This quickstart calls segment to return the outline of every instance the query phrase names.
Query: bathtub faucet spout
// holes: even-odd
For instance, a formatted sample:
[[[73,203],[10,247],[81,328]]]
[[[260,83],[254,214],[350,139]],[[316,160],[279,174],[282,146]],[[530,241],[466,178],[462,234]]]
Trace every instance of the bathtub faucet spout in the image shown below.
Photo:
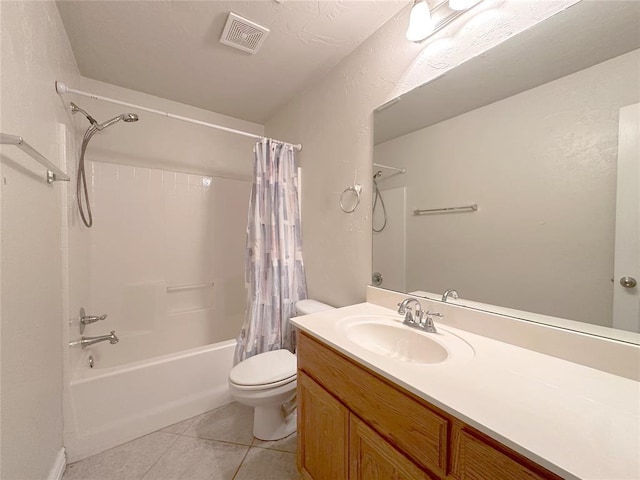
[[[115,344],[119,342],[119,338],[115,335],[115,331],[111,331],[109,335],[98,336],[94,337],[84,337],[86,336],[81,337],[81,341],[79,342],[82,348],[98,343],[109,340],[110,344]]]

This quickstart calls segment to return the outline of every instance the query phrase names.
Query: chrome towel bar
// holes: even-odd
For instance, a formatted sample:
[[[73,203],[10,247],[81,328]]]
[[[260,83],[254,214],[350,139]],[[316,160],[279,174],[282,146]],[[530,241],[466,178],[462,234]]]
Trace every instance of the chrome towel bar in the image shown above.
[[[0,144],[15,145],[30,156],[37,161],[47,169],[47,175],[46,179],[48,183],[52,183],[55,181],[68,181],[70,180],[69,176],[57,167],[25,141],[22,137],[8,134],[0,133]]]
[[[453,207],[440,208],[432,209],[416,209],[413,211],[413,215],[422,215],[443,213],[464,212],[474,212],[478,210],[478,204],[472,204],[472,205]]]

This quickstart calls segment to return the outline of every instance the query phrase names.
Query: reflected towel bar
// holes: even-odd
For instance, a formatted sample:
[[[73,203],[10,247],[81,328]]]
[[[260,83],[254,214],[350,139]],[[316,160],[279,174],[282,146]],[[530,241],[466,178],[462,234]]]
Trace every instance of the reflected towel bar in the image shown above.
[[[169,292],[182,291],[187,290],[200,289],[214,286],[214,282],[210,282],[212,283],[196,284],[191,285],[171,286],[167,286],[166,291]]]
[[[48,183],[52,183],[55,181],[68,181],[70,180],[69,176],[62,171],[25,141],[19,136],[1,133],[0,134],[0,144],[15,145],[30,156],[37,161],[47,169],[47,174],[46,179]]]
[[[377,163],[373,163],[373,166],[380,168],[388,169],[397,171],[397,172],[402,174],[406,173],[406,170],[407,169],[390,166],[385,165]]]
[[[444,213],[463,212],[467,211],[470,212],[474,212],[478,210],[478,204],[473,204],[465,206],[429,209],[416,209],[413,211],[413,215],[422,215]]]

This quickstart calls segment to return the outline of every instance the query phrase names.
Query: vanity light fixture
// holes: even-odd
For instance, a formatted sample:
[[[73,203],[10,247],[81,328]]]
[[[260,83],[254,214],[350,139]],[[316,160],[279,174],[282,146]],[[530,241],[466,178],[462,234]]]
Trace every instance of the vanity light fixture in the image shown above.
[[[419,42],[427,38],[434,30],[435,26],[432,19],[430,10],[426,0],[414,0],[414,3],[410,13],[409,24],[406,34],[407,39],[414,42]]]
[[[442,0],[431,10],[426,0],[414,0],[410,14],[409,23],[406,34],[407,39],[416,43],[420,43],[450,23],[458,17],[482,1],[483,0]],[[431,16],[439,12],[437,21]]]

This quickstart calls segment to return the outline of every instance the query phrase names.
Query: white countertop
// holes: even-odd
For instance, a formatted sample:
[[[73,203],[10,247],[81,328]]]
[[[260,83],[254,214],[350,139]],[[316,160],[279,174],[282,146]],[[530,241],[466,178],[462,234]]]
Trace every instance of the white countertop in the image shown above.
[[[640,480],[640,383],[632,380],[461,330],[436,323],[437,327],[461,338],[471,345],[475,352],[474,357],[433,364],[414,364],[385,357],[371,352],[350,341],[336,323],[349,316],[364,314],[395,316],[400,324],[402,318],[395,311],[369,303],[355,305],[292,319],[292,324],[411,392],[458,418],[557,474],[567,479]]]

